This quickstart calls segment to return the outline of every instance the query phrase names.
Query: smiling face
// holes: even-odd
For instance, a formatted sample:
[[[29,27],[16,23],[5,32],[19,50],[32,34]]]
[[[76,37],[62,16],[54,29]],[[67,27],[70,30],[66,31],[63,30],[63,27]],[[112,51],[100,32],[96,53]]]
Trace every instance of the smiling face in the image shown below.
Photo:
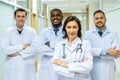
[[[23,11],[17,11],[15,16],[14,17],[15,21],[16,19],[16,24],[17,28],[23,28],[24,25],[27,17],[26,13]]]
[[[106,19],[103,13],[99,12],[100,13],[96,13],[94,16],[94,22],[96,27],[102,30],[105,26],[106,20]]]
[[[63,17],[61,13],[60,12],[56,10],[57,11],[53,11],[52,10],[50,19],[53,26],[53,27],[57,29],[58,28],[62,25],[62,21]]]
[[[68,38],[68,41],[73,41],[78,35],[77,36],[79,28],[77,22],[73,21],[71,21],[67,23],[66,27],[65,27]]]

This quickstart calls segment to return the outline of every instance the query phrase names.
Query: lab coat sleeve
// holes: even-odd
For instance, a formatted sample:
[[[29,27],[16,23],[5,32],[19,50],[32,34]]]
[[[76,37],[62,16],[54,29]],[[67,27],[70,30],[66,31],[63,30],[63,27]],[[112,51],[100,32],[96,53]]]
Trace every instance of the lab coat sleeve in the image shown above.
[[[20,51],[23,50],[23,45],[19,45],[11,46],[10,43],[11,45],[10,40],[10,34],[8,30],[7,31],[6,29],[5,34],[3,34],[3,37],[1,39],[1,47],[3,51],[6,55],[15,53]]]
[[[55,49],[53,53],[54,53],[52,60],[52,61],[56,59],[60,59],[61,49],[62,46],[58,44],[60,44],[59,42],[57,45],[56,43]]]
[[[50,41],[50,47],[53,49],[55,49],[55,46],[58,42],[59,41],[55,39],[55,40]]]
[[[43,54],[47,52],[53,52],[54,50],[54,49],[44,44],[49,40],[46,39],[46,35],[47,33],[46,29],[42,29],[37,39],[34,41],[33,46],[35,46],[37,51],[37,52],[41,52]],[[46,53],[46,55],[47,55],[47,54]],[[48,53],[48,55],[49,55],[49,54]]]
[[[100,56],[102,49],[98,48],[96,48],[92,47],[91,50],[92,52],[90,53],[94,56]],[[91,44],[91,32],[89,31],[87,31],[84,36],[84,40],[88,40]],[[105,54],[105,53],[104,52],[104,54]]]
[[[112,43],[111,44],[111,48],[117,47],[116,48],[116,50],[120,50],[120,46],[119,39],[117,33],[112,33],[111,36]],[[95,56],[106,56],[106,53],[107,49],[103,50],[105,49],[97,48],[92,48],[92,54]]]
[[[31,35],[32,37],[32,41],[31,46],[30,46],[25,49],[21,51],[19,51],[19,52],[22,57],[23,59],[24,57],[24,59],[38,54],[38,53],[35,46],[33,44],[36,42],[34,41],[38,36],[35,30],[34,29]]]
[[[89,74],[92,68],[93,64],[93,56],[91,54],[91,47],[89,43],[85,45],[87,46],[83,48],[85,48],[84,54],[84,58],[88,58],[88,60],[84,62],[78,62],[74,63],[74,62],[68,64],[68,70],[71,72],[75,72],[85,74]]]
[[[60,41],[62,41],[61,37],[58,37],[54,39],[55,40],[50,41],[50,47],[53,49],[55,49],[56,44]]]
[[[120,50],[120,44],[119,40],[118,35],[119,34],[115,33],[113,35],[112,48],[116,46],[116,50]]]
[[[61,47],[63,46],[59,45],[56,45],[53,57],[52,61],[51,61],[53,69],[58,75],[61,75],[66,77],[73,78],[75,74],[70,72],[69,71],[68,69],[57,65],[53,64],[53,60],[58,59],[60,59]]]

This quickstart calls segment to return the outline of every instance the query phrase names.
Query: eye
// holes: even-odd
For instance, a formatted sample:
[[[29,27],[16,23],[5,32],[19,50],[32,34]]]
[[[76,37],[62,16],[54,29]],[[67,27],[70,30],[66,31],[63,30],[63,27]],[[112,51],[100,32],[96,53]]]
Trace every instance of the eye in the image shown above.
[[[96,17],[95,20],[98,20],[100,18]]]
[[[100,17],[100,19],[105,19],[102,17]]]
[[[62,16],[60,14],[56,14],[57,18],[58,17]]]
[[[78,28],[76,27],[78,26],[73,26],[74,29]]]
[[[72,27],[70,26],[65,27],[69,29]]]
[[[25,16],[22,16],[22,18],[25,18]]]
[[[21,16],[18,15],[17,17],[19,18]]]
[[[51,15],[51,17],[60,17],[62,15],[58,14],[54,14],[56,15]]]
[[[54,17],[56,15],[51,15],[51,17]]]

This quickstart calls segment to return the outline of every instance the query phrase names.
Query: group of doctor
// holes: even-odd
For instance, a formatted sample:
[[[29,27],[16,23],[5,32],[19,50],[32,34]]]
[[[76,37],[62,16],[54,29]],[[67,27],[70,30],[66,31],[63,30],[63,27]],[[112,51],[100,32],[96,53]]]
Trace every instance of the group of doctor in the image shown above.
[[[120,46],[118,37],[117,33],[111,31],[107,28],[105,24],[106,22],[106,18],[104,12],[100,10],[95,11],[93,15],[94,17],[95,29],[86,32],[86,33],[83,39],[82,40],[82,35],[81,31],[82,29],[80,21],[76,16],[70,16],[65,20],[63,24],[62,25],[63,15],[61,10],[56,8],[51,10],[50,14],[50,18],[52,26],[50,26],[41,30],[39,36],[35,31],[35,30],[30,27],[28,27],[24,25],[27,18],[27,13],[24,9],[18,8],[14,13],[14,18],[16,21],[16,25],[6,30],[1,40],[1,45],[2,49],[6,56],[5,65],[3,76],[3,80],[37,80],[36,77],[35,60],[36,62],[37,57],[41,52],[42,56],[40,60],[40,66],[38,76],[38,80],[115,80],[115,63],[114,59],[117,59],[120,55]]]

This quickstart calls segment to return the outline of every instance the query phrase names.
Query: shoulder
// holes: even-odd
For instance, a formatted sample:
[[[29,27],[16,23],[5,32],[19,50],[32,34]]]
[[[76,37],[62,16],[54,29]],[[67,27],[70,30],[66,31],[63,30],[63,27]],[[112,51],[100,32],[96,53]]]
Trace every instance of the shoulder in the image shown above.
[[[90,30],[86,31],[85,35],[86,34],[91,34],[95,32],[95,29]]]
[[[86,39],[86,40],[91,38],[91,36],[92,38],[95,33],[95,30],[93,28],[92,30],[86,31],[86,32],[83,38]]]
[[[85,44],[90,44],[90,41],[88,40],[83,40],[82,43]]]
[[[5,34],[8,33],[9,33],[13,31],[14,31],[14,27],[10,27],[6,29],[5,30]]]
[[[118,36],[118,33],[111,30],[107,29],[107,33],[111,35],[112,36]]]
[[[25,27],[25,29],[24,27],[25,31],[31,34],[37,34],[36,30],[34,28],[30,27]]]
[[[5,30],[6,31],[10,31],[14,30],[14,27],[10,27]]]
[[[83,46],[88,47],[88,46],[91,47],[91,42],[88,40],[83,40],[82,43]]]
[[[60,41],[55,45],[60,46],[66,43],[64,42],[67,40],[63,39]]]
[[[42,28],[41,31],[42,32],[47,32],[53,28],[49,27],[44,27],[46,28]]]
[[[35,31],[35,29],[31,27],[26,26],[25,29],[25,30],[34,31]]]

